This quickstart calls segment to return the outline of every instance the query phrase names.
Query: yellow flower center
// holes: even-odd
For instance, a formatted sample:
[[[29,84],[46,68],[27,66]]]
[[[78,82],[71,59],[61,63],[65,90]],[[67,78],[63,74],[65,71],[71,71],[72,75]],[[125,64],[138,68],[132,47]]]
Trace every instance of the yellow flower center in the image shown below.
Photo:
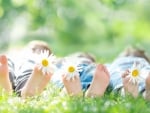
[[[43,59],[42,61],[42,65],[46,67],[46,65],[47,67],[49,63],[47,59]]]
[[[68,69],[69,72],[74,72],[75,70],[76,69],[72,66],[71,65]]]
[[[137,77],[139,75],[139,71],[136,69],[135,68],[132,72],[132,76],[135,77]]]

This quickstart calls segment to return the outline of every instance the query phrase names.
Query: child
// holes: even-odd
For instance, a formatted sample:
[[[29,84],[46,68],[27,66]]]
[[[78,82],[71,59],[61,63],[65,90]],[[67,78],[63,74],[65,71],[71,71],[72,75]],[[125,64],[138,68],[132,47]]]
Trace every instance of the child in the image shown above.
[[[53,82],[57,84],[63,84],[65,86],[64,88],[70,96],[71,95],[78,95],[82,94],[82,96],[85,92],[85,97],[99,97],[103,96],[106,89],[109,83],[109,74],[105,66],[101,64],[96,64],[95,59],[91,54],[83,52],[77,52],[79,53],[74,53],[68,56],[67,57],[67,58],[72,60],[73,62],[73,59],[76,59],[79,64],[82,68],[80,72],[79,76],[75,76],[75,79],[68,80],[67,77],[68,76],[63,75],[57,76],[59,75],[59,71],[58,73],[56,72],[52,77],[52,82]]]
[[[30,42],[29,42],[27,46],[25,48],[23,54],[26,54],[25,58],[23,55],[21,63],[22,62],[17,71],[16,84],[15,92],[24,98],[27,96],[32,96],[36,94],[37,92],[37,94],[41,93],[46,86],[50,79],[52,75],[53,74],[49,74],[43,75],[43,74],[41,70],[36,64],[35,66],[35,60],[33,56],[35,55],[33,54],[40,54],[41,51],[46,50],[47,50],[50,55],[51,53],[51,51],[47,43],[43,41],[39,40],[34,40]]]
[[[10,59],[5,56],[7,55],[0,55],[0,79],[1,77],[0,82],[0,89],[4,90],[5,92],[10,94],[14,91],[18,92],[20,88],[21,89],[23,87],[26,82],[29,74],[30,74],[30,70],[35,69],[36,69],[36,67],[34,68],[34,65],[30,66],[32,67],[26,67],[29,68],[25,71],[27,72],[23,72],[23,76],[21,75],[17,75],[20,74],[22,70],[21,70],[23,66],[24,68],[23,62],[26,62],[27,59],[29,60],[28,62],[33,62],[31,60],[26,57],[22,56],[23,60],[20,62],[19,58],[17,58],[15,62],[17,62],[21,63],[18,68],[17,69],[15,68],[16,64],[14,66],[13,60]],[[43,42],[45,41],[35,40],[36,41],[31,41],[27,46],[25,50],[22,52],[27,52],[22,54],[25,55],[27,54],[28,56],[32,56],[33,53],[35,53],[39,54],[40,51],[44,49],[48,50],[50,54],[51,52],[51,51],[48,47],[47,43]],[[18,50],[17,56],[19,56],[19,52],[20,53]],[[36,72],[36,74],[38,74],[41,72]],[[18,67],[18,64],[17,65]]]
[[[143,96],[146,100],[150,100],[150,62],[149,57],[147,57],[146,53],[142,50],[134,48],[130,48],[132,47],[128,48],[122,53],[121,54],[119,58],[114,62],[113,66],[115,67],[116,64],[120,66],[120,70],[124,70],[124,72],[121,77],[122,77],[122,84],[120,84],[120,87],[118,83],[117,82],[118,85],[119,87],[116,87],[116,89],[120,89],[123,94],[129,93],[130,94],[134,97],[136,97],[140,94],[144,95]],[[133,83],[130,79],[130,73],[131,73],[129,69],[130,69],[133,64],[134,63],[136,63],[135,62],[140,64],[138,65],[142,65],[141,67],[145,72],[145,74],[141,75],[144,79],[144,80],[138,83],[136,82],[134,85]],[[112,83],[114,86],[116,83],[116,82],[113,82],[114,80],[112,79]],[[112,77],[113,79],[113,76]]]

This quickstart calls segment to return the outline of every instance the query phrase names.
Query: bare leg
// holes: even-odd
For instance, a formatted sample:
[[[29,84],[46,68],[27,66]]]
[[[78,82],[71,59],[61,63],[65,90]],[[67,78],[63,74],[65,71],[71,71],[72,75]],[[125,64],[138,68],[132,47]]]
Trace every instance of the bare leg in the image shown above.
[[[99,64],[96,69],[95,74],[94,74],[92,82],[89,88],[86,92],[85,96],[88,97],[99,97],[103,96],[106,89],[109,83],[110,77],[108,72],[105,66],[104,66],[100,64]]]
[[[5,92],[6,90],[6,92],[11,94],[12,92],[12,87],[9,77],[8,64],[8,62],[6,56],[2,55],[0,57],[0,64],[1,62],[0,67],[0,88],[4,89]]]
[[[75,76],[75,78],[70,80],[68,80],[67,81],[66,76],[63,75],[62,78],[64,85],[65,86],[64,89],[67,93],[68,94],[71,96],[81,96],[82,95],[82,91],[81,84],[79,76]]]
[[[145,94],[144,96],[146,100],[150,100],[150,72],[149,75],[147,77],[145,83],[146,81]]]
[[[35,66],[33,71],[30,77],[25,85],[22,90],[21,93],[22,98],[24,98],[37,95],[41,93],[44,89],[50,80],[50,79],[52,75],[50,74],[43,75],[42,71],[40,70],[39,70],[38,66]]]
[[[128,93],[132,95],[133,97],[137,97],[138,95],[138,83],[133,84],[131,80],[130,82],[130,77],[128,76],[129,74],[129,70],[128,70],[124,72],[122,76],[123,86],[123,87],[125,91],[125,93]]]

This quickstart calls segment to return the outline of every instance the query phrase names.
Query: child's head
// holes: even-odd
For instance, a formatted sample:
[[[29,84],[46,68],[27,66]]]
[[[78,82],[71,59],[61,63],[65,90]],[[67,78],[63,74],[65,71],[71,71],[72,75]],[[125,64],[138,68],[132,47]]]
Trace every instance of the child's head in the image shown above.
[[[150,63],[150,59],[149,58],[146,54],[144,50],[138,48],[128,47],[119,55],[122,56],[132,56],[144,58],[146,60]]]
[[[31,50],[32,53],[40,54],[41,51],[45,50],[49,51],[49,54],[53,53],[52,52],[48,45],[45,41],[39,40],[32,40],[34,41],[30,41],[27,46],[27,48]]]
[[[91,54],[86,52],[76,52],[68,56],[72,57],[81,58],[83,63],[94,63],[96,61],[94,55]]]
[[[94,55],[91,54],[86,52],[80,52],[82,53],[77,53],[77,56],[81,58],[86,58],[90,60],[91,62],[95,62],[96,61]]]

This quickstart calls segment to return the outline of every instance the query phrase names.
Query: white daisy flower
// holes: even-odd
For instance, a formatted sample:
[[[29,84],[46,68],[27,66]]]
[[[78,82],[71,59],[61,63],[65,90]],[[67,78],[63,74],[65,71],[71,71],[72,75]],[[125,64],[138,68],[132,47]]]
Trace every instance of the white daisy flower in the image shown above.
[[[143,70],[143,69],[142,65],[138,63],[138,64],[135,62],[132,67],[129,71],[130,73],[129,72],[130,79],[134,84],[137,83],[138,83],[144,79],[142,76],[144,74],[145,74]]]
[[[55,65],[54,64],[55,60],[55,56],[53,54],[49,55],[49,52],[46,50],[43,51],[42,50],[38,61],[39,67],[40,70],[41,68],[44,75],[49,73],[53,73],[54,71]]]
[[[75,59],[70,58],[66,58],[64,62],[63,63],[62,72],[63,70],[63,75],[65,75],[67,80],[75,79],[74,78],[75,76],[79,76],[80,74],[79,73],[82,69],[80,65],[79,67],[79,62]]]

